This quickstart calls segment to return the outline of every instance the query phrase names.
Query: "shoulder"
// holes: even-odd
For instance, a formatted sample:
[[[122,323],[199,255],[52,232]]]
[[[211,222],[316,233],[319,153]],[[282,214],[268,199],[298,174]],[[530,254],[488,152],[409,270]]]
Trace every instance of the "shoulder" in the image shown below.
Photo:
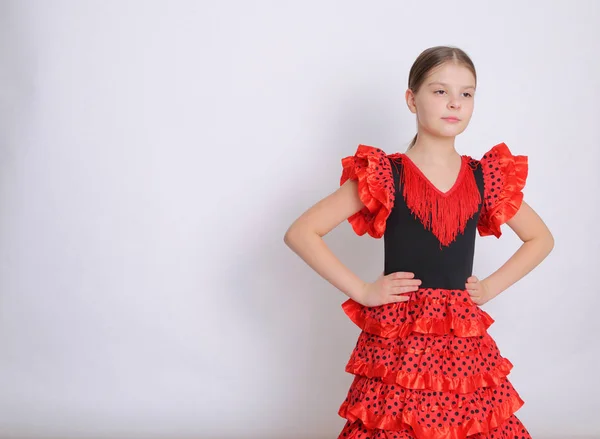
[[[348,219],[356,233],[360,235],[367,233],[372,236],[378,238],[382,237],[385,230],[387,218],[393,206],[395,197],[394,184],[390,159],[396,156],[395,154],[389,155],[380,148],[363,144],[359,144],[354,154],[342,158],[342,173],[340,179],[340,186],[349,180],[355,180],[357,184],[358,196],[365,207]]]
[[[515,189],[521,190],[525,185],[528,174],[529,165],[527,156],[514,154],[505,143],[499,143],[487,151],[483,156],[480,161],[484,175],[488,181],[493,180],[504,185],[512,186]]]
[[[403,154],[397,153],[388,154],[382,149],[378,147],[364,144],[359,144],[354,153],[351,157],[358,158],[377,159],[392,158],[401,156]]]
[[[485,177],[489,179],[494,177],[498,178],[500,174],[506,176],[514,177],[525,180],[528,173],[528,156],[514,154],[504,142],[495,145],[486,151],[481,158],[477,159],[467,155],[464,156],[471,165],[472,168],[481,168]]]
[[[479,161],[484,165],[490,166],[495,163],[517,162],[527,164],[528,157],[524,155],[518,155],[514,154],[504,142],[495,145],[491,148],[485,152]]]
[[[484,204],[485,208],[478,226],[481,236],[493,234],[498,237],[501,235],[500,226],[514,216],[522,204],[523,192],[528,175],[528,157],[524,155],[514,155],[505,143],[499,143],[487,151],[479,161],[483,173],[484,187]]]
[[[391,176],[391,162],[400,158],[402,154],[398,153],[388,154],[382,149],[374,146],[363,144],[359,144],[353,155],[346,156],[341,159],[343,171],[342,182],[348,179],[356,179],[363,175],[367,174],[372,175],[373,179],[378,180],[385,180]]]

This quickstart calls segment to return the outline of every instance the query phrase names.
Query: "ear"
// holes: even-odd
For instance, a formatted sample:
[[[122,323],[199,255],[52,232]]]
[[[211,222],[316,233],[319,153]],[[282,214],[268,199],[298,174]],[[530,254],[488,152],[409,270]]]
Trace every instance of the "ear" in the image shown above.
[[[415,96],[412,90],[411,89],[407,89],[405,95],[406,102],[409,109],[413,114],[416,114],[416,109]]]

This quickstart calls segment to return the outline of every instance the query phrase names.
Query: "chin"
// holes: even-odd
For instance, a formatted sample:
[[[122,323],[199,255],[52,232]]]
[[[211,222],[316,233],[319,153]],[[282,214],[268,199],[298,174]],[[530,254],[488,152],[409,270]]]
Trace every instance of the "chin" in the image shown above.
[[[460,134],[465,131],[466,127],[466,125],[464,126],[448,126],[444,127],[438,131],[438,135],[441,137],[454,137]]]
[[[423,128],[432,135],[436,137],[443,138],[455,137],[465,131],[467,124],[464,120],[460,123],[455,125],[445,123],[441,124],[433,123],[430,125],[424,125]]]

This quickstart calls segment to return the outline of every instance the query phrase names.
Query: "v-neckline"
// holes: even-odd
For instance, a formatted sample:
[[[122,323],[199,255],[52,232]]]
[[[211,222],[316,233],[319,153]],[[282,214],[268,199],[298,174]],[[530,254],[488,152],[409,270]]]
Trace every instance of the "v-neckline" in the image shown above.
[[[465,172],[466,167],[466,160],[465,156],[461,155],[461,163],[458,174],[452,186],[446,191],[442,191],[431,182],[431,181],[412,160],[412,159],[404,153],[400,153],[401,157],[405,159],[417,172],[429,186],[439,194],[444,197],[448,196],[458,187],[462,180]]]

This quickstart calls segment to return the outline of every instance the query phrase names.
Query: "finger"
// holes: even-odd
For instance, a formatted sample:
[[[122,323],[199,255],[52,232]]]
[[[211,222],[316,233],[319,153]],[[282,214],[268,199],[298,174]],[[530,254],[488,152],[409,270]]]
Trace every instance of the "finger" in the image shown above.
[[[422,281],[419,279],[395,279],[390,282],[391,287],[392,286],[417,286],[421,285]]]
[[[391,277],[394,279],[409,279],[414,277],[414,273],[410,272],[396,272],[389,275]]]
[[[397,286],[391,288],[391,293],[394,294],[399,294],[411,292],[418,291],[418,286]]]
[[[480,284],[476,282],[475,283],[471,282],[467,282],[465,285],[467,289],[478,289],[480,286]]]
[[[406,302],[411,299],[409,298],[411,297],[404,295],[393,295],[388,297],[389,303]]]
[[[477,277],[475,276],[470,276],[467,280],[467,282],[477,282],[479,281]]]

